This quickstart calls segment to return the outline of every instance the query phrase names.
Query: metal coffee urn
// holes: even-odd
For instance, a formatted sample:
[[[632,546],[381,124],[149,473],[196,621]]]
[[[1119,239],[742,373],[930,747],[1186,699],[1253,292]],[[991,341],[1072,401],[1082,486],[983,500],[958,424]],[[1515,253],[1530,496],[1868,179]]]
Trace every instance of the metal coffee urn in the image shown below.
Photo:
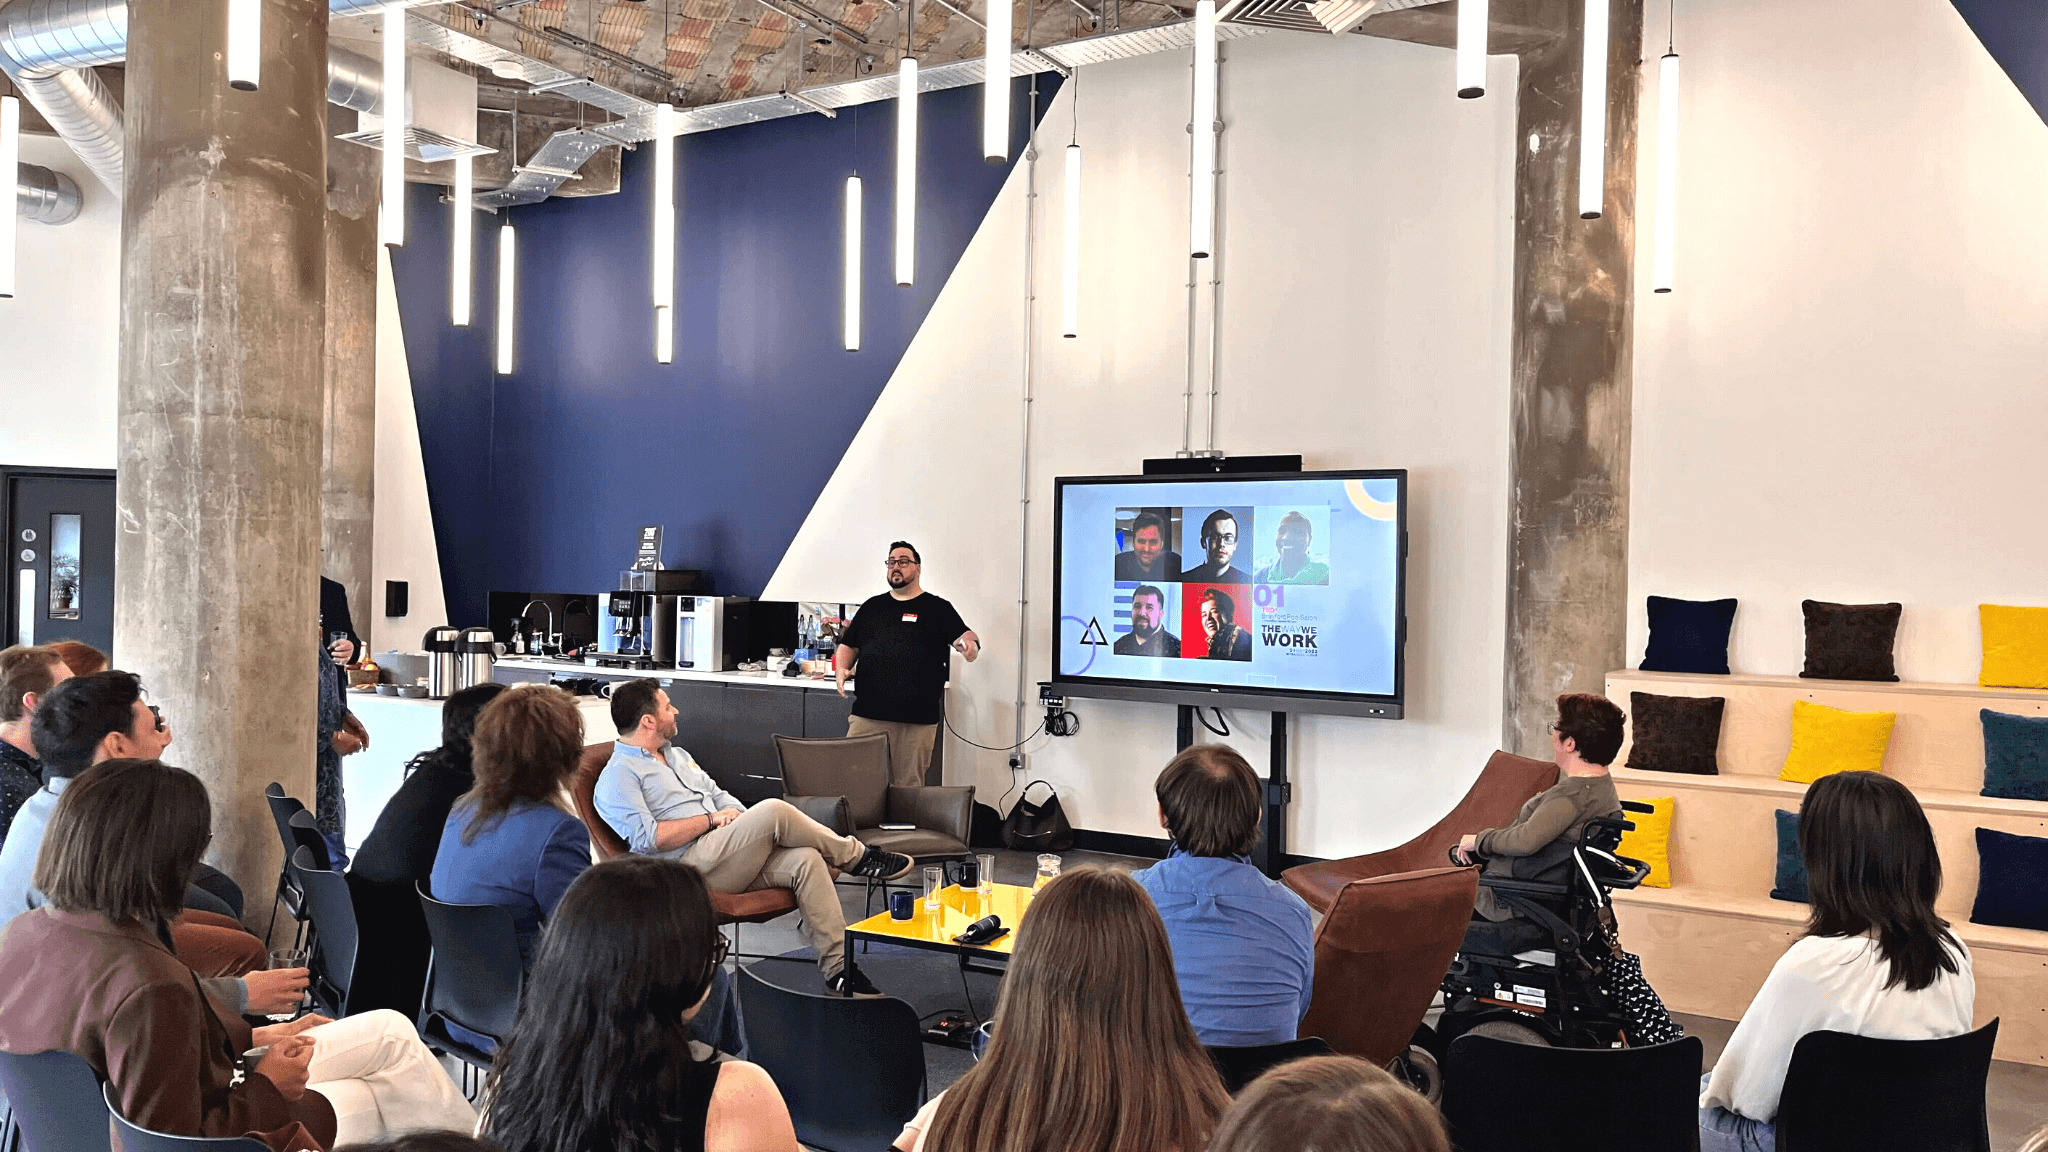
[[[493,630],[487,627],[472,627],[462,631],[456,645],[458,661],[454,690],[458,691],[492,681],[496,654],[496,639]]]
[[[428,697],[436,699],[444,699],[460,688],[458,682],[460,667],[457,646],[462,632],[452,627],[438,627],[427,631],[422,643],[427,655],[427,679]]]

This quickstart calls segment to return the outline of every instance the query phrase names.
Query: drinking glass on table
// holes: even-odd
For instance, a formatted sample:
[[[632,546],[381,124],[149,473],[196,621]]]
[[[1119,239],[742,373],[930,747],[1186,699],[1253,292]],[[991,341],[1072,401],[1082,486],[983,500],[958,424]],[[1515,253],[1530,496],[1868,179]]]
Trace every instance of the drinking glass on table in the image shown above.
[[[309,969],[310,950],[306,948],[286,948],[271,950],[268,954],[268,968],[273,970],[284,969]],[[267,1018],[274,1022],[285,1022],[294,1019],[298,1014],[298,1010],[277,1014],[268,1014]],[[304,1006],[304,998],[302,997],[301,1010]]]
[[[977,892],[985,896],[991,893],[992,889],[996,858],[993,853],[981,853],[976,856],[978,867],[978,877]]]
[[[1037,857],[1037,872],[1033,886],[1034,890],[1042,888],[1061,874],[1061,857],[1054,854],[1042,854]]]
[[[940,906],[939,893],[944,884],[944,866],[927,866],[922,869],[924,896],[924,906],[926,910],[935,912]]]

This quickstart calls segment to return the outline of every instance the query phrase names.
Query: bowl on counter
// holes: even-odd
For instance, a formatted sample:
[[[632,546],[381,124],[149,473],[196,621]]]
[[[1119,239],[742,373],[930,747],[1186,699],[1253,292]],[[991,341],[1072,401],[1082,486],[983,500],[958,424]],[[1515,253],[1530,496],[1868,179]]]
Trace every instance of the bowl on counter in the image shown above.
[[[413,699],[425,699],[428,694],[428,690],[424,685],[398,685],[398,694],[404,698]]]
[[[400,685],[385,683],[376,686],[376,690],[379,695],[395,697],[400,694]]]

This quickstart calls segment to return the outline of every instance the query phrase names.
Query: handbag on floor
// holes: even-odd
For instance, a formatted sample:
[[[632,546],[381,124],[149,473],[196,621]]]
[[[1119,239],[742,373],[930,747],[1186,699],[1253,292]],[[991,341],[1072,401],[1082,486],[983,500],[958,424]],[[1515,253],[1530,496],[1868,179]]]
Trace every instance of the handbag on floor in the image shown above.
[[[1603,984],[1627,1022],[1625,1030],[1629,1046],[1645,1046],[1671,1042],[1685,1037],[1684,1029],[1674,1020],[1661,998],[1644,977],[1639,956],[1623,950],[1613,926],[1608,925],[1604,934],[1612,955],[1603,968]],[[1603,909],[1603,919],[1612,914]]]
[[[1014,850],[1038,852],[1057,852],[1073,848],[1075,837],[1071,824],[1064,813],[1055,789],[1048,783],[1040,780],[1029,782],[1004,821],[1002,838],[1005,846]],[[1041,785],[1047,788],[1047,795],[1043,802],[1035,803],[1030,800],[1031,789]]]

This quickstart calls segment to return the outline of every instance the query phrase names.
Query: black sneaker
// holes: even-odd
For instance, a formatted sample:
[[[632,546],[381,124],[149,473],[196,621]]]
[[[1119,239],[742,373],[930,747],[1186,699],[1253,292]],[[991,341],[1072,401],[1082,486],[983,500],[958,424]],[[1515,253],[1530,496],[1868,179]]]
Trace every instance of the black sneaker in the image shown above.
[[[884,995],[850,959],[839,972],[826,979],[825,986],[828,993],[834,995],[861,998],[879,998]]]
[[[915,861],[907,855],[890,852],[868,845],[862,857],[847,870],[851,875],[884,880],[895,880],[910,873],[915,866]]]

